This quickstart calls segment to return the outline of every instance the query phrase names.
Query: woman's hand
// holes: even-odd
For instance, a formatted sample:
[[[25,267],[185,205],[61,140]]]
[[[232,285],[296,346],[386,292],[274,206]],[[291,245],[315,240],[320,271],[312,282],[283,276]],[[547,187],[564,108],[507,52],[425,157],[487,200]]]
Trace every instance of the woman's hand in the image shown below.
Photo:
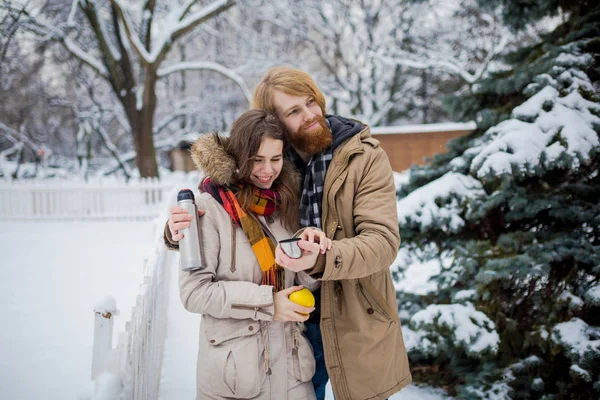
[[[332,245],[332,241],[326,237],[325,232],[308,227],[301,232],[300,238],[305,241],[312,243],[318,243],[320,246],[320,253],[323,254],[328,250],[330,250]]]
[[[290,294],[303,288],[303,286],[294,286],[280,291],[274,294],[274,314],[273,319],[279,321],[307,321],[310,312],[314,311],[315,307],[304,307],[293,302],[288,298]]]
[[[171,234],[171,238],[173,242],[178,242],[184,237],[183,233],[180,233],[180,230],[185,229],[190,227],[190,222],[193,216],[189,214],[186,209],[178,206],[174,206],[170,208],[170,215],[168,221],[168,226]],[[202,210],[198,210],[199,216],[203,216],[206,212]]]
[[[302,251],[302,256],[299,258],[293,259],[286,255],[279,244],[275,250],[275,260],[277,263],[285,268],[295,272],[306,270],[312,268],[315,264],[320,253],[321,248],[319,243],[310,242],[306,240],[298,240],[298,245]]]

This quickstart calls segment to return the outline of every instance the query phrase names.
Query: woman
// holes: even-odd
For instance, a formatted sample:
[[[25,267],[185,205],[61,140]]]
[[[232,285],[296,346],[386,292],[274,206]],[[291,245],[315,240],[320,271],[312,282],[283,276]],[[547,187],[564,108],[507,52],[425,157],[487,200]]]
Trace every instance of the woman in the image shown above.
[[[248,399],[315,399],[311,381],[315,367],[312,348],[302,333],[304,321],[313,309],[294,304],[286,297],[303,286],[293,286],[295,280],[314,291],[319,284],[303,273],[295,274],[278,266],[274,259],[274,246],[280,240],[291,237],[298,223],[298,177],[292,165],[283,160],[284,129],[275,116],[260,110],[251,110],[242,115],[233,125],[229,139],[213,134],[204,135],[192,146],[192,155],[195,163],[207,176],[200,185],[201,194],[197,201],[199,209],[206,210],[200,222],[206,269],[180,273],[180,295],[186,310],[203,314],[202,319],[197,370],[197,399],[243,398]],[[316,258],[320,252],[325,252],[331,244],[322,233],[309,228],[302,231],[304,254]],[[189,218],[174,206],[168,225],[167,238],[172,245],[183,237],[179,230]]]

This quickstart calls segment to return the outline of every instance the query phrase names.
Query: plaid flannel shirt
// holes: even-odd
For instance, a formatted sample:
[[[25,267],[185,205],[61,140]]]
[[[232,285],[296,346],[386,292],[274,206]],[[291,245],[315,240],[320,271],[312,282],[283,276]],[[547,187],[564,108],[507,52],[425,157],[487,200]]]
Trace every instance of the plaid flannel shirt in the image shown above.
[[[306,165],[297,153],[292,149],[289,150],[289,158],[295,164],[297,168],[302,174],[302,190],[299,208],[300,224],[303,227],[311,226],[321,228],[321,215],[320,211],[323,193],[325,178],[328,167],[332,159],[332,150],[331,147],[312,157]]]

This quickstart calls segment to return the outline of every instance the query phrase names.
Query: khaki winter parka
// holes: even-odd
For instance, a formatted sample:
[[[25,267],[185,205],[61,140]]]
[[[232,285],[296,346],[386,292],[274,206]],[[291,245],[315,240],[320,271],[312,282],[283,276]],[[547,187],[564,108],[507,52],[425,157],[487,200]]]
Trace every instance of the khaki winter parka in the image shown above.
[[[273,287],[261,284],[262,272],[246,236],[241,228],[233,224],[225,209],[208,193],[202,193],[197,200],[198,209],[205,210],[205,215],[199,220],[205,268],[191,272],[181,271],[179,281],[181,299],[184,307],[189,311],[202,314],[199,339],[199,349],[197,369],[197,399],[315,399],[311,381],[315,368],[313,351],[307,339],[303,334],[304,326],[300,323],[274,321]],[[212,139],[212,135],[204,135],[197,143],[203,151],[203,155],[195,158],[203,161],[202,169],[217,184],[227,183],[228,178],[223,176],[227,169],[219,155],[223,156],[222,149]],[[282,226],[278,217],[274,213],[273,218],[257,216],[266,233],[276,241],[291,237],[292,233]],[[295,278],[311,290],[315,289],[315,282],[306,275],[286,271],[286,287],[293,286]],[[166,226],[165,237],[170,248],[177,248],[170,238],[170,233]]]
[[[395,259],[400,243],[394,180],[388,158],[376,139],[371,137],[370,128],[366,128],[337,147],[327,171],[322,199],[322,228],[333,242],[333,248],[319,258],[314,268],[305,272],[321,280],[321,326],[326,364],[336,400],[386,399],[412,382],[397,309],[396,295],[389,267]]]

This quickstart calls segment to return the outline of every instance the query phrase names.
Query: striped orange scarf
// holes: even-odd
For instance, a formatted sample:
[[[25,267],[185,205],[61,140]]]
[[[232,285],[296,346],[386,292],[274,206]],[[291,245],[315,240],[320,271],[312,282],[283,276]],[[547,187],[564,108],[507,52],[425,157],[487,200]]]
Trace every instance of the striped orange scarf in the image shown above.
[[[266,235],[260,223],[254,214],[263,215],[267,216],[273,213],[276,209],[280,200],[279,192],[254,187],[254,200],[251,207],[251,213],[246,213],[244,209],[240,206],[234,193],[228,186],[220,186],[211,183],[210,178],[206,178],[202,185],[202,189],[206,192],[210,193],[224,208],[236,224],[242,228],[251,245],[260,267],[263,272],[262,284],[274,287],[275,292],[285,288],[284,283],[284,277],[285,273],[282,267],[276,264],[274,255],[275,251],[275,246],[272,240]]]

